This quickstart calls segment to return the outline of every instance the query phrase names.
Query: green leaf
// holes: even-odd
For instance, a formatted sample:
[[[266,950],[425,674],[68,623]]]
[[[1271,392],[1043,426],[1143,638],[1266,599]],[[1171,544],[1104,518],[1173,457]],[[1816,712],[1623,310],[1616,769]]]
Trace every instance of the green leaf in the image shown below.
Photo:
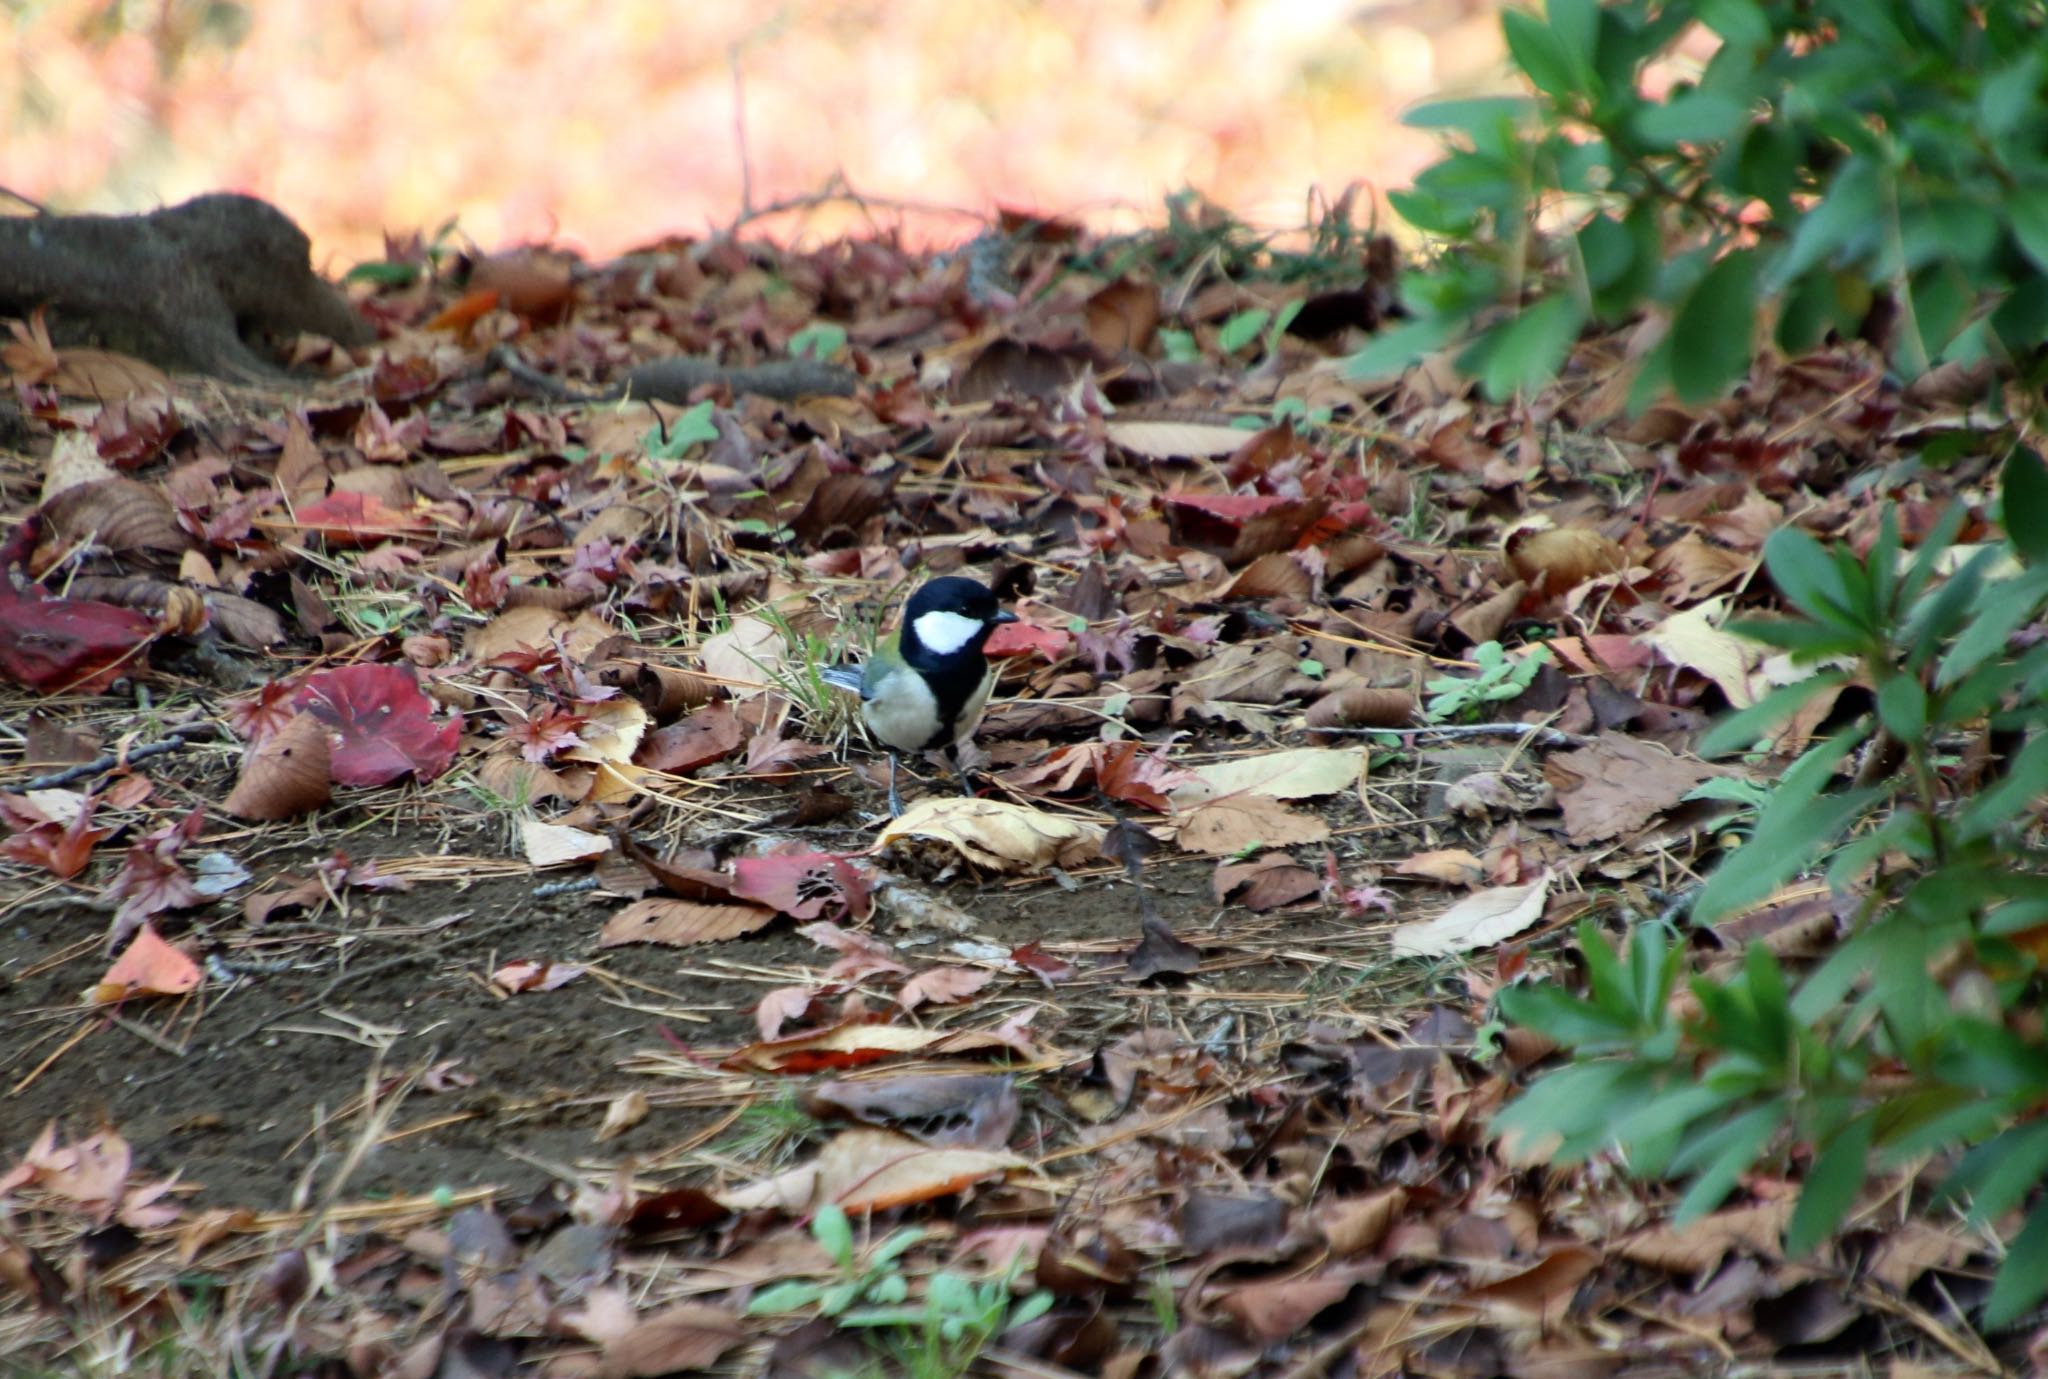
[[[1903,742],[1917,742],[1925,735],[1928,721],[1928,699],[1925,689],[1913,675],[1901,673],[1888,677],[1880,688],[1877,701],[1880,722],[1893,737]]]
[[[1413,108],[1402,117],[1402,123],[1412,128],[1429,129],[1455,129],[1467,132],[1496,129],[1503,124],[1513,126],[1534,117],[1538,109],[1537,103],[1526,97],[1478,97],[1430,102]]]
[[[1460,369],[1478,376],[1489,399],[1504,401],[1523,389],[1536,390],[1553,378],[1584,324],[1584,311],[1569,294],[1557,293],[1523,310],[1520,314],[1489,329],[1458,361]]]
[[[1820,791],[1831,780],[1834,769],[1863,735],[1851,727],[1809,750],[1785,773],[1769,805],[1760,813],[1752,840],[1720,863],[1695,901],[1691,917],[1696,924],[1706,923],[1762,898],[1816,861],[1820,844],[1838,834],[1867,804],[1873,792],[1864,789],[1821,798]]]
[[[816,322],[793,334],[788,343],[788,353],[795,358],[811,357],[821,361],[831,358],[847,345],[848,335],[844,327],[829,322]]]
[[[1700,21],[1730,43],[1741,47],[1762,48],[1771,43],[1772,37],[1769,21],[1754,0],[1697,0],[1694,9]]]
[[[1766,568],[1781,595],[1809,617],[1846,633],[1862,634],[1868,630],[1858,612],[1842,568],[1816,539],[1797,527],[1781,527],[1767,539],[1764,550]]]
[[[2030,1212],[2020,1232],[2011,1244],[1996,1274],[1991,1292],[1985,1303],[1984,1322],[1988,1328],[2002,1328],[2020,1320],[2048,1291],[2048,1200],[2043,1200]]]
[[[844,1209],[834,1203],[828,1202],[818,1207],[811,1224],[811,1233],[820,1246],[842,1269],[850,1269],[853,1262],[854,1239],[850,1221]]]
[[[1983,133],[1995,139],[2014,133],[2038,117],[2043,55],[2039,50],[2028,52],[2018,60],[1984,79],[1978,92],[1978,124]]]
[[[1809,699],[1816,694],[1844,683],[1848,678],[1845,672],[1828,671],[1799,682],[1772,690],[1755,704],[1721,720],[1703,738],[1698,749],[1702,756],[1710,757],[1748,748],[1793,714]]]
[[[1753,1164],[1783,1122],[1783,1108],[1775,1099],[1734,1118],[1692,1144],[1673,1161],[1672,1170],[1679,1172],[1696,1163],[1704,1165],[1674,1213],[1673,1225],[1682,1226],[1712,1210],[1723,1201],[1741,1174]]]
[[[2009,456],[2002,473],[2003,522],[2009,538],[2027,564],[2036,566],[2048,564],[2048,466],[2032,448],[2020,445]]]
[[[1769,290],[1776,292],[1858,238],[1869,235],[1882,214],[1881,175],[1878,164],[1866,158],[1852,157],[1836,174],[1823,201],[1799,220],[1784,253],[1773,266],[1766,284]]]
[[[1501,18],[1504,36],[1513,61],[1538,88],[1553,98],[1565,100],[1580,92],[1570,55],[1554,30],[1539,17],[1517,10],[1505,10]]]
[[[1789,1256],[1805,1255],[1835,1231],[1851,1209],[1866,1177],[1875,1122],[1869,1114],[1852,1120],[1828,1145],[1811,1166],[1787,1231],[1785,1249]]]
[[[791,1281],[774,1285],[755,1294],[749,1301],[745,1313],[751,1317],[805,1310],[813,1306],[820,1300],[823,1290],[818,1284]]]
[[[1218,346],[1226,354],[1234,353],[1257,339],[1272,315],[1265,308],[1252,308],[1237,313],[1228,319],[1218,332]]]
[[[2048,187],[2034,185],[2017,188],[2010,193],[2005,204],[2005,212],[2015,238],[2023,252],[2031,259],[2037,268],[2048,271]]]
[[[1597,72],[1601,21],[1600,0],[1547,0],[1547,19],[1561,49],[1573,67],[1574,79],[1582,91],[1597,96]]]
[[[1747,372],[1753,358],[1757,308],[1758,261],[1754,250],[1737,250],[1722,257],[1701,279],[1677,314],[1672,329],[1672,337],[1683,345],[1673,353],[1672,379],[1680,400],[1692,404],[1717,398],[1730,383]]]
[[[1938,1191],[1936,1201],[1969,1197],[1968,1219],[1973,1226],[1984,1226],[2014,1207],[2048,1174],[2048,1123],[2036,1121],[2008,1129],[1966,1154]]]
[[[357,264],[344,275],[343,283],[368,282],[382,286],[407,287],[418,281],[423,271],[417,264],[384,261],[370,261]]]
[[[1460,323],[1451,318],[1436,317],[1403,324],[1383,331],[1368,344],[1344,362],[1344,373],[1347,378],[1378,380],[1397,374],[1427,355],[1441,348],[1456,332]]]
[[[1720,92],[1696,89],[1678,95],[1665,104],[1642,106],[1631,122],[1631,130],[1644,144],[1667,150],[1688,144],[1716,143],[1733,135],[1745,126],[1751,115],[1751,102]]]
[[[2048,791],[2048,732],[2034,736],[2012,761],[2005,774],[1995,785],[1979,794],[1959,815],[1956,826],[1959,836],[1965,840],[1984,838],[2017,816]]]

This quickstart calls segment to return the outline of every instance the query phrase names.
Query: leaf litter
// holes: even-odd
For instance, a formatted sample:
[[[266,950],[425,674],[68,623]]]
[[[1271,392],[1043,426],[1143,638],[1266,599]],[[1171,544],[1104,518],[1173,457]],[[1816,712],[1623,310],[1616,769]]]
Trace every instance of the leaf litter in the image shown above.
[[[356,289],[381,338],[360,352],[303,343],[317,382],[288,390],[169,379],[112,355],[41,347],[17,378],[29,439],[0,455],[0,904],[10,923],[0,1002],[13,1031],[0,1166],[0,1350],[54,1356],[170,1335],[202,1270],[224,1300],[213,1344],[343,1374],[817,1372],[870,1360],[890,1307],[930,1319],[980,1297],[987,1373],[1602,1374],[1822,1361],[1874,1349],[1987,1372],[1999,1362],[1937,1299],[1980,1295],[1991,1242],[1939,1220],[1886,1233],[1883,1183],[1822,1256],[1785,1258],[1786,1185],[1758,1175],[1737,1206],[1679,1223],[1668,1190],[1509,1155],[1487,1128],[1541,1042],[1481,1032],[1503,984],[1573,981],[1567,923],[1659,914],[1720,856],[1744,796],[1692,750],[1711,718],[1766,694],[1785,672],[1725,625],[1772,602],[1758,548],[1779,524],[1867,542],[1878,506],[1982,502],[1971,461],[1852,491],[1942,409],[1901,393],[1860,343],[1757,365],[1742,403],[1611,407],[1619,342],[1592,338],[1542,395],[1490,406],[1436,361],[1387,379],[1351,379],[1341,361],[1370,336],[1267,328],[1320,293],[1386,294],[1394,253],[1347,223],[1322,258],[1181,257],[1163,233],[1105,245],[1051,221],[995,224],[968,255],[912,253],[886,237],[806,247],[671,239],[611,266],[538,250],[419,270]],[[909,810],[891,822],[855,714],[811,669],[864,651],[918,580],[955,571],[987,580],[1021,619],[992,642],[1002,681],[976,748],[974,800],[919,761]],[[1810,893],[1785,893],[1721,928],[1807,946],[1834,915]],[[852,1290],[841,1310],[758,1311],[755,1300],[792,1280]],[[681,350],[723,364],[647,371]],[[805,331],[826,357],[787,370]],[[831,1210],[858,1235],[835,1255]]]

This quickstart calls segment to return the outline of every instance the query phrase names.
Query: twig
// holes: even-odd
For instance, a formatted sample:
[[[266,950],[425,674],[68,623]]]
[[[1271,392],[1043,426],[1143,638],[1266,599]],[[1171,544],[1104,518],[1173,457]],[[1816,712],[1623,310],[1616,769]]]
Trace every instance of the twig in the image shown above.
[[[1588,744],[1589,738],[1540,724],[1493,723],[1491,724],[1382,727],[1318,727],[1308,730],[1317,734],[1354,735],[1383,734],[1446,737],[1487,736],[1520,736],[1544,746],[1582,747]]]
[[[29,208],[38,215],[45,216],[52,214],[48,207],[8,187],[0,186],[0,196],[13,200]]]
[[[596,889],[598,884],[597,878],[593,875],[578,878],[548,883],[534,887],[529,894],[535,898],[544,898]]]
[[[752,169],[746,121],[745,87],[740,44],[735,43],[729,51],[729,60],[733,89],[733,130],[741,182],[741,220],[750,219],[754,210]]]
[[[32,778],[17,788],[24,790],[35,790],[57,788],[116,769],[124,765],[182,750],[195,739],[215,736],[219,730],[219,724],[207,722],[177,726],[170,729],[166,739],[118,752],[104,754],[88,762]]]

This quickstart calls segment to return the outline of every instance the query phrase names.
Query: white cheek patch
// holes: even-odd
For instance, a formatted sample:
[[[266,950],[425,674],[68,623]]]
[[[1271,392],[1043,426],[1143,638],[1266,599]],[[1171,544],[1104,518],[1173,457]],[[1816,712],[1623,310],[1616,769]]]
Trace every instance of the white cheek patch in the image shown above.
[[[968,644],[983,629],[983,622],[951,611],[932,611],[923,614],[915,620],[914,627],[917,639],[932,652],[943,655],[957,651]]]

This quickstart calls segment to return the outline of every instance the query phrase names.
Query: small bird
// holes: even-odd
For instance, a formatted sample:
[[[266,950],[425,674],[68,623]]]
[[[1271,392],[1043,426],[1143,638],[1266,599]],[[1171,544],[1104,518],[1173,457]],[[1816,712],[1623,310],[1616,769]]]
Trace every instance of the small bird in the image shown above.
[[[828,684],[861,693],[863,719],[871,735],[889,751],[889,800],[892,818],[903,811],[896,781],[898,752],[945,751],[965,794],[967,782],[958,762],[957,746],[971,735],[981,719],[996,676],[984,653],[985,642],[997,626],[1018,620],[1000,607],[992,591],[973,579],[952,576],[933,579],[918,589],[907,602],[900,631],[880,641],[864,666],[839,665],[819,669],[819,677]]]

